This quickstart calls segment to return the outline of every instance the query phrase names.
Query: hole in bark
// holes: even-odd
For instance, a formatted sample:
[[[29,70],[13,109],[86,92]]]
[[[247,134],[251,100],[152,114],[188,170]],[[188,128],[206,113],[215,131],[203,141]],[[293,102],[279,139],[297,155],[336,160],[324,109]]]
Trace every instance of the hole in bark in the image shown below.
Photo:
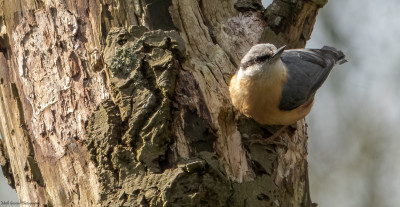
[[[129,33],[125,32],[123,33],[118,35],[117,43],[122,46],[122,45],[126,44],[129,37]]]
[[[127,42],[127,39],[121,39],[117,41],[118,44],[122,46],[123,45]]]
[[[173,162],[174,161],[173,156],[174,155],[171,149],[169,148],[168,148],[165,154],[165,156],[159,157],[159,165],[162,172],[164,172],[164,171],[173,167],[174,167]]]
[[[60,78],[64,76],[64,71],[62,66],[61,59],[59,56],[56,61],[56,65],[58,72],[58,74]]]
[[[139,195],[141,191],[140,189],[137,189],[133,191],[132,194],[135,195]]]
[[[262,193],[258,195],[257,196],[258,201],[259,200],[263,200],[268,201],[270,200],[270,197],[267,195],[263,193]]]
[[[49,8],[51,16],[55,19],[57,16],[57,9],[54,7],[50,7],[50,10]]]
[[[265,174],[269,175],[263,166],[256,161],[253,161],[253,169],[255,173],[258,176],[262,176],[260,175]]]
[[[71,71],[69,71],[70,75],[73,79],[74,81],[78,81],[79,80],[81,75],[80,74],[80,67],[79,63],[80,59],[79,58],[75,53],[76,52],[71,52],[70,56],[69,54],[69,59],[68,59]]]
[[[65,52],[67,49],[65,45],[64,41],[60,41],[59,44],[60,49],[61,47],[62,52]]]
[[[199,152],[204,151],[213,152],[214,148],[213,149],[213,144],[216,138],[211,132],[210,126],[209,125],[206,120],[205,120],[197,115],[196,111],[192,111],[188,109],[186,109],[184,115],[184,134],[191,143],[191,145],[195,150],[193,151]]]

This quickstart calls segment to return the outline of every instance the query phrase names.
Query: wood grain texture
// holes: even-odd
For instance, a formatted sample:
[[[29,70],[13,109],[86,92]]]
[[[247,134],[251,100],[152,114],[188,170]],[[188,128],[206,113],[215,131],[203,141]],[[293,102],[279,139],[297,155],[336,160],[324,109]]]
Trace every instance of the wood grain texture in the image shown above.
[[[286,147],[246,144],[246,140],[256,137],[268,137],[270,133],[252,120],[239,115],[232,106],[229,97],[228,84],[242,57],[251,46],[259,42],[269,42],[299,47],[303,46],[311,33],[317,12],[323,3],[315,1],[276,1],[264,12],[258,1],[167,0],[163,1],[135,0],[80,0],[66,1],[44,0],[0,0],[0,127],[2,138],[0,162],[11,184],[16,188],[21,202],[37,202],[46,206],[261,206],[310,206],[306,163],[307,147],[306,124],[302,121],[281,136]],[[276,20],[279,15],[283,21]]]

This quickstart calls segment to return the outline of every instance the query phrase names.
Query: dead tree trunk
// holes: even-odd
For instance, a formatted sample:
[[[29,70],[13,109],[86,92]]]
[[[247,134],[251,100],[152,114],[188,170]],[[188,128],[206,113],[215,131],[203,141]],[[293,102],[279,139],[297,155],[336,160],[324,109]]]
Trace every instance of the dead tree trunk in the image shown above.
[[[69,0],[0,0],[0,105],[1,123],[0,162],[10,185],[16,188],[21,202],[39,203],[46,206],[310,206],[307,172],[307,138],[305,121],[301,121],[281,137],[286,146],[247,145],[245,140],[254,137],[268,137],[270,133],[250,119],[240,116],[230,103],[228,84],[244,53],[253,45],[260,42],[271,42],[278,46],[285,44],[290,48],[304,46],[311,33],[318,10],[327,0],[277,0],[264,11],[260,0]]]

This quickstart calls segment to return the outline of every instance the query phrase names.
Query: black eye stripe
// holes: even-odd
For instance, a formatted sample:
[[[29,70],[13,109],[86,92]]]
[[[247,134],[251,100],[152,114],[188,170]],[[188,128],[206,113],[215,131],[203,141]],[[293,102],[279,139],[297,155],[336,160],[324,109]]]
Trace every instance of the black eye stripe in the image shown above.
[[[255,58],[248,61],[242,64],[241,65],[242,69],[245,69],[250,66],[255,64],[266,60],[272,56],[268,53],[267,54],[260,56],[255,57]]]
[[[266,55],[259,56],[258,55],[255,59],[256,62],[260,62],[265,60],[269,58],[271,55],[269,54],[264,54]]]

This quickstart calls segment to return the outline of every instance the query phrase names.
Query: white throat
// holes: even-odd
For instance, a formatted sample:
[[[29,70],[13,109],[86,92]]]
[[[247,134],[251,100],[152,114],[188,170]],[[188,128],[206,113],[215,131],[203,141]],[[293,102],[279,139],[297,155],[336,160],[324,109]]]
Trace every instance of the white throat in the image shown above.
[[[261,64],[257,64],[247,67],[249,68],[243,69],[241,66],[238,72],[237,76],[239,79],[244,78],[254,78],[263,77],[263,79],[267,78],[268,79],[272,77],[280,77],[281,75],[286,73],[286,69],[283,63],[280,59],[278,59],[271,64],[267,63]]]

